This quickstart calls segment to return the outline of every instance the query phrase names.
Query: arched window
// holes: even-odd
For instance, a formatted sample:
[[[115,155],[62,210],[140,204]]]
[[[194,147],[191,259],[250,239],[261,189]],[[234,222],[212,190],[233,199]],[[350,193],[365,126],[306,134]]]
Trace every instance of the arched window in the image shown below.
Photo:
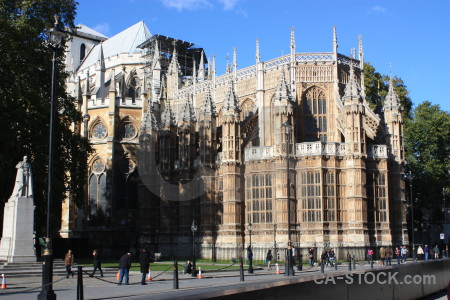
[[[80,62],[85,58],[86,52],[86,47],[84,43],[83,42],[80,46]]]
[[[324,92],[320,89],[315,87],[310,89],[304,94],[303,101],[303,112],[304,116],[303,131],[303,138],[305,142],[311,142],[319,140],[325,142],[327,141],[327,101]]]
[[[117,189],[116,206],[117,209],[137,209],[138,185],[138,176],[136,173],[134,164],[127,158],[120,160],[119,171],[116,177],[116,187]]]
[[[95,226],[104,224],[105,218],[107,214],[107,209],[106,186],[106,182],[105,165],[102,159],[96,159],[93,163],[91,169],[92,173],[89,180],[89,206],[88,218],[90,226]]]

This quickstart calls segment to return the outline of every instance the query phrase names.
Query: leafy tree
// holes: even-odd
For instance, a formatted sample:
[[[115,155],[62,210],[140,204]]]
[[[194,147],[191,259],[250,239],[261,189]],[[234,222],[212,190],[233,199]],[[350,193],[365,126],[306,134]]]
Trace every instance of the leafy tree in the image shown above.
[[[376,71],[374,67],[369,63],[364,63],[364,82],[366,97],[367,103],[368,101],[370,107],[378,113],[380,113],[386,95],[389,89],[389,76],[383,75]],[[409,93],[406,86],[401,78],[395,76],[393,79],[394,89],[399,97],[403,110],[403,118],[407,119],[411,118],[412,101],[409,96]]]
[[[411,120],[406,120],[405,127],[405,149],[407,165],[407,171],[411,171],[415,176],[413,183],[413,195],[416,200],[415,205],[415,211],[416,221],[423,223],[425,228],[429,222],[438,221],[442,220],[442,189],[448,185],[448,173],[450,169],[450,114],[440,109],[439,105],[432,105],[430,102],[426,101],[417,106],[414,110]]]
[[[46,30],[54,25],[54,16],[57,15],[62,25],[72,28],[76,12],[76,2],[72,0],[42,0],[38,1],[22,0],[0,0],[0,128],[2,128],[2,142],[0,146],[0,203],[7,201],[13,188],[16,171],[15,166],[25,155],[29,156],[32,166],[34,178],[34,198],[36,209],[36,230],[40,235],[45,227],[48,158],[52,51],[46,44]],[[53,230],[59,229],[61,202],[69,195],[74,202],[80,203],[84,192],[87,154],[91,149],[87,141],[72,131],[71,127],[82,119],[74,104],[75,100],[66,94],[64,86],[65,79],[63,57],[59,55],[57,64],[58,68],[56,99],[58,113],[55,126],[54,176],[53,193]]]

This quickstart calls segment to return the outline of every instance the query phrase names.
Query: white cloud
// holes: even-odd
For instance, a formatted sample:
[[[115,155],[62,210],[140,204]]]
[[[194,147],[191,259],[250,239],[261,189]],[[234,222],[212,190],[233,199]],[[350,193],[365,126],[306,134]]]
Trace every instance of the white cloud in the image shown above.
[[[164,6],[168,7],[169,8],[174,8],[179,11],[186,10],[196,10],[201,9],[208,8],[212,7],[212,4],[207,0],[160,0]]]
[[[234,8],[239,1],[240,0],[219,0],[219,2],[223,4],[223,9],[226,10],[230,10]]]
[[[387,12],[387,8],[382,6],[377,5],[373,7],[369,10],[368,14],[372,13],[383,13]]]
[[[92,29],[107,36],[109,36],[110,32],[110,27],[108,23],[104,22],[99,24],[98,24],[93,27]]]

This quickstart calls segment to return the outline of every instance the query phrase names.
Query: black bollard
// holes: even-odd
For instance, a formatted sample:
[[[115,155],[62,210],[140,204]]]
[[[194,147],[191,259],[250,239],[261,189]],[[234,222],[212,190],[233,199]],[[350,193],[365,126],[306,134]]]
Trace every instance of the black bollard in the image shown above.
[[[348,261],[348,270],[351,271],[352,270],[351,261],[351,257]]]
[[[82,266],[78,266],[77,286],[77,300],[84,300],[83,282],[82,271]]]
[[[244,281],[244,274],[243,261],[242,257],[240,257],[240,281]]]
[[[173,282],[173,289],[179,289],[178,274],[178,264],[176,259],[174,262],[174,266],[173,271],[174,269]]]
[[[337,269],[337,259],[334,263],[334,267],[336,271]]]
[[[353,268],[355,271],[356,267],[356,260],[354,254],[353,256]]]
[[[323,261],[321,263],[321,273],[324,273],[325,265]]]
[[[372,268],[373,270],[373,259],[370,259],[371,270]]]

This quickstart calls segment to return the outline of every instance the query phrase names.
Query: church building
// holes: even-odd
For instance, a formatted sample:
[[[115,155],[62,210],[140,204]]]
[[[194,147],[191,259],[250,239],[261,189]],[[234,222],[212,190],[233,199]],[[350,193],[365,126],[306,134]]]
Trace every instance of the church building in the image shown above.
[[[244,249],[251,243],[255,259],[264,259],[268,249],[286,249],[289,240],[306,255],[307,248],[334,248],[340,259],[349,251],[362,259],[369,247],[408,244],[405,213],[403,126],[400,102],[391,81],[383,107],[377,115],[365,101],[363,38],[358,37],[358,51],[348,56],[338,53],[337,28],[333,28],[331,52],[297,53],[294,30],[290,31],[290,53],[268,61],[261,61],[259,41],[256,41],[255,65],[238,70],[236,47],[223,75],[216,74],[215,56],[207,57],[205,50],[192,43],[152,33],[142,21],[109,38],[83,25],[79,26],[68,46],[66,62],[69,75],[67,90],[76,100],[84,120],[73,129],[89,139],[95,151],[89,158],[84,207],[75,207],[69,199],[63,205],[61,236],[68,238],[85,238],[106,256],[115,256],[128,249],[144,247],[163,256],[190,257],[195,250],[197,257],[229,259],[244,255]]]

